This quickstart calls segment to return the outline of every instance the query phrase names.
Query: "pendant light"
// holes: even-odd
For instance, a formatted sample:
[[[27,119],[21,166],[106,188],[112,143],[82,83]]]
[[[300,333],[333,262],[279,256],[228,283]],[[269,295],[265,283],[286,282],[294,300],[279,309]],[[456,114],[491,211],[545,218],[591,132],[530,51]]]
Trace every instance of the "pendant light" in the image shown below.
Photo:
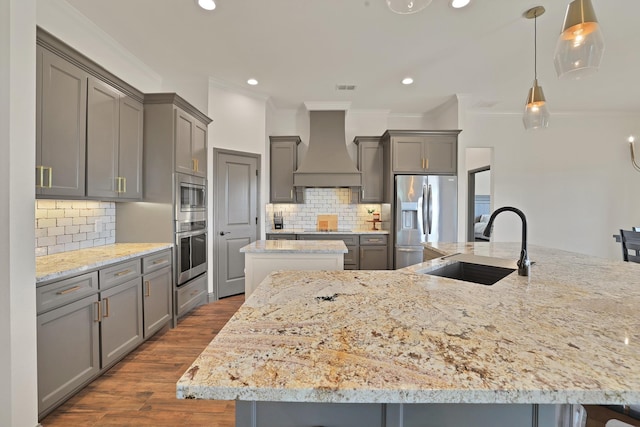
[[[537,17],[542,15],[545,11],[544,6],[537,6],[527,11],[524,16],[528,19],[534,19],[534,79],[533,86],[529,89],[523,117],[523,122],[526,130],[548,127],[550,115],[546,105],[546,100],[544,96],[542,88],[538,85],[537,76]]]
[[[418,12],[424,9],[430,4],[432,0],[385,0],[390,10],[398,14],[409,14]]]
[[[559,78],[573,78],[578,79],[593,73],[599,69],[604,50],[604,39],[592,5],[591,0],[573,0],[567,7],[563,28],[557,43],[554,56],[554,65]]]

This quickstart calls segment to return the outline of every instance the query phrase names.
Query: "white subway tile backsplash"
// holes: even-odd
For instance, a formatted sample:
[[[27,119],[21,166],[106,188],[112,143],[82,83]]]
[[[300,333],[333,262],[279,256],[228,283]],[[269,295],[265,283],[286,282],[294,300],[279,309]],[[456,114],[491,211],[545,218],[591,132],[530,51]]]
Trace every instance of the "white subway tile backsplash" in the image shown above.
[[[338,215],[338,227],[347,230],[372,229],[372,223],[368,222],[372,217],[367,210],[372,209],[380,213],[381,204],[358,204],[350,203],[351,193],[349,189],[306,188],[305,193],[305,204],[266,204],[266,217],[265,231],[270,232],[273,228],[273,212],[282,212],[285,229],[315,229],[317,225],[317,215],[327,214]]]
[[[36,201],[35,229],[36,243],[35,255],[40,256],[115,243],[115,224],[116,220],[115,213],[115,202],[84,201],[45,200],[37,200]]]

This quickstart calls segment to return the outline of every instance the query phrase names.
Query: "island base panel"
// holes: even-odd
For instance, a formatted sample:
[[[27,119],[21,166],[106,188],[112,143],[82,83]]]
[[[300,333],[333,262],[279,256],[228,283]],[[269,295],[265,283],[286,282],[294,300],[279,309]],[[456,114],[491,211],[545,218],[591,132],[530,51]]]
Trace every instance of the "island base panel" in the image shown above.
[[[342,403],[272,402],[236,401],[236,427],[289,427],[312,426],[353,427],[423,427],[427,426],[450,427],[466,426],[483,427],[570,427],[572,424],[562,416],[564,405],[538,405],[538,422],[533,424],[533,414],[534,406],[529,404],[388,404]]]

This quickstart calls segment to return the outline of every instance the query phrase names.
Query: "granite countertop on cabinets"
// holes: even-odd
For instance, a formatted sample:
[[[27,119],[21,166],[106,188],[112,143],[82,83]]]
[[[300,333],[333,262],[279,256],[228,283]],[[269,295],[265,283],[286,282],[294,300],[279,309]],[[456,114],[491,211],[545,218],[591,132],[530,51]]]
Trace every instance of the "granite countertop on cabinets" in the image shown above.
[[[275,253],[279,254],[288,253],[304,253],[327,254],[343,254],[348,253],[348,249],[342,240],[258,240],[245,246],[240,249],[240,253]]]
[[[528,278],[513,273],[490,287],[412,272],[432,266],[431,262],[401,271],[278,271],[269,275],[177,382],[177,396],[184,398],[256,400],[260,401],[381,403],[561,403],[640,404],[640,265],[597,258],[533,245],[528,250],[535,263]],[[515,259],[519,253],[519,244],[472,243],[436,245],[444,253],[466,252]]]
[[[111,264],[146,255],[173,247],[172,243],[117,243],[108,245],[36,257],[36,286],[49,281],[63,279]]]
[[[290,229],[280,229],[276,230],[274,229],[266,232],[266,234],[359,234],[389,234],[389,230],[382,230],[360,229],[340,229],[332,231],[323,231],[312,229],[299,229],[294,228]]]

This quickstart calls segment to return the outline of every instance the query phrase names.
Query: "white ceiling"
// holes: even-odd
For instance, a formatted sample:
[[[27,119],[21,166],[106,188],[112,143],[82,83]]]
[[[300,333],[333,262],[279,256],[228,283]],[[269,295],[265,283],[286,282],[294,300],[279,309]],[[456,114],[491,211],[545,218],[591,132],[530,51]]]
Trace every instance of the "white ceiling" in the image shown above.
[[[268,96],[278,108],[298,108],[305,101],[351,101],[351,109],[380,109],[398,113],[426,113],[457,94],[471,95],[474,105],[501,111],[520,111],[533,79],[534,22],[521,15],[532,6],[543,5],[547,12],[538,19],[538,79],[544,90],[551,112],[597,110],[628,111],[640,112],[640,48],[640,0],[592,0],[603,31],[606,47],[602,67],[598,73],[582,80],[558,80],[553,67],[553,52],[569,0],[549,0],[542,2],[527,0],[473,0],[469,7],[457,10],[450,7],[448,0],[434,0],[427,9],[411,15],[398,15],[389,11],[384,0],[216,0],[217,9],[209,13],[198,7],[195,0],[66,0],[160,75],[182,75],[186,78],[207,76],[232,87],[236,86]],[[354,92],[337,92],[336,84],[352,84],[358,86]],[[404,76],[412,76],[416,83],[404,87],[400,82]],[[250,76],[261,82],[255,89],[245,84]]]

